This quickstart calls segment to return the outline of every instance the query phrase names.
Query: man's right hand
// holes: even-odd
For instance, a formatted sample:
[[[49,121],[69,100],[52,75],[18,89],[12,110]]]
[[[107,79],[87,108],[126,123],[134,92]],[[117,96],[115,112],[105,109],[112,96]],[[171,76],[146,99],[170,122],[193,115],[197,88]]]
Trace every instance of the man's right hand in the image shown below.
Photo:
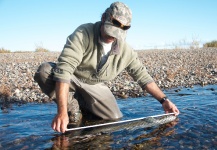
[[[67,126],[69,122],[68,114],[62,113],[58,114],[54,117],[54,118],[52,122],[52,127],[54,131],[55,129],[55,131],[64,133],[66,131],[67,127]]]
[[[69,120],[67,112],[67,103],[68,99],[69,85],[68,83],[56,82],[55,93],[56,91],[57,108],[58,112],[56,116],[54,118],[52,124],[52,128],[56,131],[64,133],[66,131]]]

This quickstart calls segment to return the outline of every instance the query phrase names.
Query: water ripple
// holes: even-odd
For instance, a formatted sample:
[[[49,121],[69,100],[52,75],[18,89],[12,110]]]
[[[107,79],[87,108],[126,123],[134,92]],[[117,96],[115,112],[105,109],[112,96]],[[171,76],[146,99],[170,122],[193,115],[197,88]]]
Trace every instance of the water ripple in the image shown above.
[[[0,113],[0,149],[65,149],[135,149],[212,149],[216,149],[217,145],[217,97],[217,85],[210,85],[203,87],[197,86],[193,88],[183,88],[168,90],[164,91],[173,102],[177,105],[181,112],[177,120],[167,124],[145,128],[141,128],[131,131],[127,130],[115,131],[111,133],[100,133],[88,135],[80,135],[80,133],[75,133],[59,134],[53,131],[50,127],[51,122],[56,112],[56,106],[54,103],[44,104],[26,104],[20,107],[15,105],[6,113]],[[124,99],[118,99],[118,104],[124,115],[124,119],[128,119],[153,115],[162,114],[163,112],[162,108],[156,100],[150,96],[145,97]]]

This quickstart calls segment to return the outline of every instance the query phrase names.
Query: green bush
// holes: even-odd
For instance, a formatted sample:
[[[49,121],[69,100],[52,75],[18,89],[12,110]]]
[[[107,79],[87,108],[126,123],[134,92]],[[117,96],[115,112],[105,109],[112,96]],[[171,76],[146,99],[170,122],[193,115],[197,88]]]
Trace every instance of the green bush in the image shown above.
[[[0,53],[10,53],[12,51],[8,50],[4,49],[5,48],[0,48]]]
[[[217,41],[215,40],[204,44],[203,43],[203,47],[217,47]]]

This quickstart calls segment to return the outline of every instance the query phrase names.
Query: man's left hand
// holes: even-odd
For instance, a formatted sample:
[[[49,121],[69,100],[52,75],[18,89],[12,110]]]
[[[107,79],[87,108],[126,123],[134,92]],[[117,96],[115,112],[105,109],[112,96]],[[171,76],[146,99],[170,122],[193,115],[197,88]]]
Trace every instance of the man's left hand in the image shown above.
[[[163,109],[164,109],[165,113],[175,113],[175,116],[179,115],[180,112],[179,111],[175,104],[174,104],[168,99],[165,101],[164,102],[162,105]]]

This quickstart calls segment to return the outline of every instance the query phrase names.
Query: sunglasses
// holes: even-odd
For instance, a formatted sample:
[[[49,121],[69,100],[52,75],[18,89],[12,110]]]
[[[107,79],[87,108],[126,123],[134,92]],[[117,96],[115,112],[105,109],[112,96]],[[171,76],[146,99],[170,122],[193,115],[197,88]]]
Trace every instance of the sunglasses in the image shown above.
[[[113,25],[124,30],[128,30],[131,26],[126,26],[122,24],[117,20],[110,15],[111,23],[112,21]]]

